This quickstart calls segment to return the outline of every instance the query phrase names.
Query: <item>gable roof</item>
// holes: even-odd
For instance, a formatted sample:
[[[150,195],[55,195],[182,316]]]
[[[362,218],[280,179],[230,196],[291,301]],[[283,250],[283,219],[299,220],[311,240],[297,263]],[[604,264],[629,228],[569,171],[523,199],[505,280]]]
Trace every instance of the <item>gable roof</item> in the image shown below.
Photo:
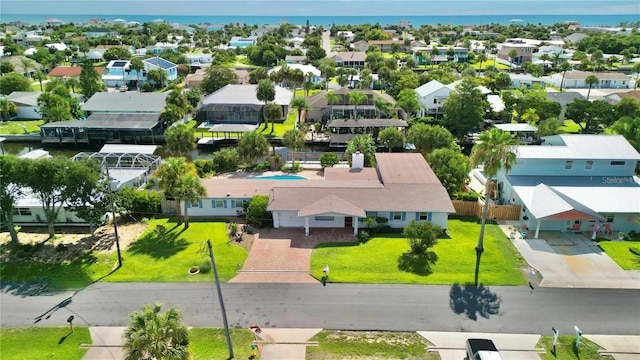
[[[341,52],[331,53],[327,55],[327,58],[334,59],[335,57],[339,57],[342,61],[346,61],[365,62],[367,56],[366,52],[359,51],[356,51],[352,52]]]
[[[329,106],[327,101],[325,97],[328,91],[322,91],[313,95],[308,98],[308,103],[311,108],[323,108]],[[361,92],[368,96],[371,96],[372,100],[374,100],[379,97],[383,99],[391,104],[396,104],[396,101],[393,97],[386,93],[380,93],[376,92],[371,89],[357,89]],[[342,87],[333,91],[338,95],[346,96],[353,90],[346,88]],[[358,106],[363,108],[370,105],[363,104]]]
[[[418,96],[423,97],[427,96],[443,88],[448,88],[447,86],[443,84],[436,80],[433,80],[420,86],[414,90],[418,95]]]
[[[593,220],[603,219],[603,217],[593,210],[568,196],[544,184],[540,184],[534,187],[531,198],[525,203],[529,212],[538,219],[545,219],[562,218],[571,213],[569,218],[573,220],[578,219]]]
[[[378,166],[378,170],[383,184],[441,184],[439,180],[422,155],[418,153],[376,153],[375,156]]]
[[[144,59],[143,62],[144,62],[151,65],[152,66],[158,67],[162,69],[167,70],[172,68],[177,67],[177,65],[171,62],[160,57],[151,57],[153,58]]]
[[[633,160],[637,161],[640,160],[640,155],[622,135],[613,135],[569,134],[563,134],[544,137],[545,143],[554,145],[524,145],[516,147],[517,159],[578,159]]]
[[[82,111],[113,113],[160,113],[166,105],[166,98],[169,93],[137,93],[129,92],[125,93],[115,92],[98,92],[88,99],[82,107]]]
[[[78,77],[82,71],[82,67],[78,66],[57,66],[49,72],[46,76],[55,77]],[[97,73],[101,74],[106,67],[94,67],[94,69]]]
[[[599,81],[608,80],[629,80],[628,76],[622,73],[604,72],[588,72],[575,70],[566,73],[564,79],[567,80],[585,80],[588,76],[593,75],[597,77]]]
[[[345,215],[356,216],[363,218],[366,217],[366,213],[364,209],[333,194],[327,196],[319,199],[301,208],[298,212],[298,216],[308,216],[325,214],[330,213],[336,213]]]
[[[213,104],[234,104],[257,105],[264,105],[264,102],[257,99],[257,84],[245,85],[229,84],[206,96],[202,101],[202,105]],[[286,89],[276,85],[275,88],[275,99],[273,103],[280,105],[289,105],[293,97],[293,93]]]
[[[38,97],[43,93],[39,91],[15,91],[5,97],[7,100],[17,105],[30,106],[37,106]]]

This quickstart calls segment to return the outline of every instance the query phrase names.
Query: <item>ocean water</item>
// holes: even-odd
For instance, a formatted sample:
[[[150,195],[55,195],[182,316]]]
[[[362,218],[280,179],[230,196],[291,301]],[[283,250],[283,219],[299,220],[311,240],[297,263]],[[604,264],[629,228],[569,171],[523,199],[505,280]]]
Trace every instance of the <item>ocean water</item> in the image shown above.
[[[636,14],[602,15],[478,15],[404,16],[214,16],[178,16],[156,15],[126,15],[122,14],[102,15],[59,15],[53,16],[22,14],[1,14],[0,22],[24,21],[30,24],[39,24],[49,18],[55,18],[67,23],[86,23],[94,19],[105,21],[110,21],[118,18],[141,23],[161,19],[169,23],[178,23],[183,25],[244,23],[250,25],[276,25],[282,21],[303,26],[308,20],[310,24],[328,27],[332,25],[359,24],[367,24],[395,25],[401,20],[409,20],[412,26],[429,25],[478,25],[495,24],[508,25],[512,23],[519,24],[532,24],[551,25],[568,21],[575,21],[584,26],[617,26],[623,22],[636,22],[640,20],[640,16]]]

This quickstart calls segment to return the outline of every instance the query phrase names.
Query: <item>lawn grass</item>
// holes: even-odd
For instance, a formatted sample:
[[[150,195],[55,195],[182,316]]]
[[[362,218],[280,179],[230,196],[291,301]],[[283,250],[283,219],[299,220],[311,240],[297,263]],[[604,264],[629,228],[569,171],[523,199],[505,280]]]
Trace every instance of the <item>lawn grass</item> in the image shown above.
[[[19,260],[0,262],[0,279],[2,283],[14,283],[31,284],[35,287],[44,282],[51,291],[70,289],[79,289],[99,280],[111,282],[209,282],[213,280],[212,272],[189,275],[188,269],[209,260],[206,239],[211,239],[216,260],[220,281],[225,282],[232,278],[247,258],[247,250],[228,241],[224,222],[191,222],[189,230],[185,230],[175,222],[164,219],[155,219],[150,221],[146,232],[123,253],[123,266],[112,273],[117,256],[113,253],[85,253],[68,261],[57,262],[40,259],[26,252],[22,255],[15,255]],[[153,232],[157,225],[164,225],[169,231],[166,236],[160,238]],[[40,245],[54,247],[53,242]]]
[[[80,348],[80,344],[91,344],[91,338],[87,327],[75,327],[73,333],[70,333],[68,327],[32,327],[28,328],[2,328],[0,331],[0,357],[4,360],[42,359],[71,360],[80,360],[89,349],[84,348]]]
[[[546,353],[541,353],[539,357],[543,360],[589,360],[614,359],[609,355],[601,356],[597,351],[601,348],[594,343],[582,337],[578,350],[574,350],[574,344],[577,336],[559,336],[558,340],[558,344],[556,348],[557,354],[552,353],[553,347],[553,336],[542,336],[536,347],[537,348],[541,348],[546,350]]]
[[[480,226],[474,218],[451,218],[448,222],[448,233],[450,238],[439,239],[437,244],[432,248],[427,256],[416,256],[409,253],[408,240],[399,234],[385,234],[371,238],[368,242],[359,245],[331,244],[322,244],[312,251],[311,268],[315,277],[321,279],[323,267],[328,264],[331,270],[328,281],[339,283],[387,283],[410,284],[436,284],[473,283],[476,259],[475,248]],[[520,285],[527,284],[519,268],[524,262],[512,243],[497,225],[488,224],[485,231],[484,250],[481,260],[479,282],[485,285]]]
[[[210,282],[213,278],[211,272],[192,275],[187,273],[191,267],[196,266],[209,259],[206,240],[211,239],[216,261],[220,281],[225,282],[235,276],[237,271],[244,262],[247,256],[247,251],[243,248],[229,242],[224,222],[190,222],[190,228],[185,230],[175,222],[167,219],[155,219],[150,221],[146,232],[123,253],[123,266],[103,280],[110,282]],[[98,255],[98,261],[92,267],[96,273],[108,273],[113,263],[114,255]],[[169,234],[163,238],[157,238],[154,231],[157,225],[165,226]]]
[[[597,244],[605,251],[605,253],[613,260],[624,270],[640,270],[640,242],[634,241],[602,241]]]
[[[436,360],[441,358],[437,353],[427,353],[428,342],[417,333],[373,332],[333,331],[322,331],[309,340],[320,342],[318,347],[307,347],[306,359],[310,360],[331,359],[341,359],[345,358],[354,359],[419,359]]]
[[[25,133],[24,129],[26,128],[27,133],[39,133],[40,127],[44,122],[43,120],[13,120],[0,124],[0,134],[23,134]]]
[[[189,330],[190,347],[193,360],[226,359],[229,355],[226,341],[226,337],[224,329],[218,328],[193,328]],[[251,351],[250,346],[254,340],[254,336],[251,331],[244,329],[230,329],[234,354],[236,359],[245,359],[249,358]]]
[[[286,120],[282,123],[274,123],[274,129],[273,136],[280,138],[284,135],[285,132],[294,128],[297,117],[297,111],[291,111],[287,116]],[[266,136],[271,135],[271,128],[272,124],[270,122],[265,130],[264,125],[261,124],[258,128],[257,131]]]
[[[579,133],[581,129],[581,127],[576,123],[572,120],[564,120],[563,125],[558,129],[564,133]]]

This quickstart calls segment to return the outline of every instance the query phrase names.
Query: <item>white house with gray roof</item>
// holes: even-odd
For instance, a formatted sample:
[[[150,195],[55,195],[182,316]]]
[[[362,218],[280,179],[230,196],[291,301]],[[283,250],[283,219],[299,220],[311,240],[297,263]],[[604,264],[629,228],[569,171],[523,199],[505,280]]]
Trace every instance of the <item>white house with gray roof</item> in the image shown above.
[[[97,92],[82,106],[82,110],[90,114],[94,113],[117,114],[160,114],[166,105],[166,98],[169,93],[135,93],[129,92],[125,93],[117,92]]]
[[[606,72],[588,72],[575,70],[566,73],[563,80],[563,74],[559,73],[555,74],[550,77],[550,82],[553,86],[560,87],[562,83],[562,89],[579,88],[589,88],[589,86],[586,82],[587,77],[593,75],[599,80],[592,88],[617,89],[627,89],[630,87],[631,79],[629,76],[622,73]]]
[[[206,197],[197,202],[181,205],[187,206],[189,215],[205,217],[218,216],[235,216],[243,211],[243,205],[256,195],[269,195],[268,210],[272,212],[274,228],[290,227],[301,228],[308,235],[311,228],[352,228],[355,236],[363,225],[364,218],[387,217],[389,227],[404,228],[411,220],[429,221],[443,228],[447,227],[448,215],[456,212],[446,191],[422,155],[417,153],[376,153],[377,168],[363,168],[364,159],[362,154],[356,154],[351,168],[326,168],[322,180],[283,180],[252,178],[248,179],[237,179],[223,178],[203,179],[202,183],[206,190]]]
[[[443,114],[443,105],[445,101],[449,96],[451,92],[455,90],[458,84],[460,84],[461,80],[445,85],[436,80],[428,82],[413,90],[417,95],[417,96],[421,106],[421,110],[419,112],[419,116],[435,116]],[[477,88],[482,94],[484,96],[491,94],[491,90],[483,86],[477,86]]]
[[[516,154],[516,162],[507,174],[500,170],[497,177],[499,197],[502,203],[516,204],[522,206],[520,221],[530,229],[535,229],[536,239],[540,230],[548,230],[566,232],[582,232],[603,229],[618,232],[640,231],[640,225],[637,221],[640,211],[640,179],[634,174],[640,155],[625,138],[619,135],[595,135],[564,134],[545,137],[543,145],[528,145],[518,146],[513,149]]]

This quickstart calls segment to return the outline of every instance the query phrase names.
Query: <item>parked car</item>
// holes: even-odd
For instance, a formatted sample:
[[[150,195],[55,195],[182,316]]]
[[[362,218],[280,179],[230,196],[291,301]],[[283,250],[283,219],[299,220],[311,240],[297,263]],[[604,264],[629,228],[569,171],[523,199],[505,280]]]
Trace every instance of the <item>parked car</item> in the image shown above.
[[[466,352],[467,354],[465,360],[503,360],[500,354],[492,340],[488,339],[467,339],[466,344]]]

